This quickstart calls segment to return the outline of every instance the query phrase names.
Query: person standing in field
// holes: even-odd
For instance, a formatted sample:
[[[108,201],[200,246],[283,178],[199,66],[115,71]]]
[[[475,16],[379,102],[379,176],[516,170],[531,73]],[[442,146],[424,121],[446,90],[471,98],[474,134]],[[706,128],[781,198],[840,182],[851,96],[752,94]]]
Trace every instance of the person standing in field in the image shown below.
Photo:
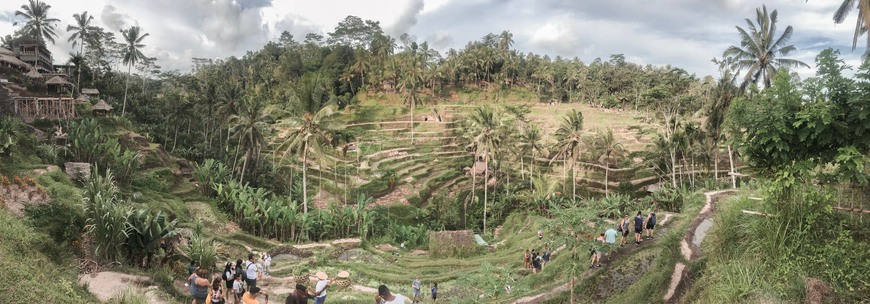
[[[649,214],[646,220],[646,229],[647,239],[652,239],[656,223],[656,215],[654,210],[649,213]]]
[[[325,300],[327,296],[327,292],[326,289],[330,286],[334,279],[330,280],[327,274],[323,272],[319,272],[315,274],[318,279],[318,281],[315,286],[315,304],[321,304],[325,303]]]
[[[267,252],[266,254],[265,252],[264,265],[264,274],[268,276],[270,271],[272,258],[270,254]]]
[[[526,250],[524,256],[524,261],[523,268],[526,269],[530,269],[531,267],[531,259],[530,250]]]
[[[605,234],[603,233],[598,237],[593,240],[593,245],[591,249],[591,263],[590,268],[597,267],[601,267],[600,261],[602,250],[602,245],[604,245],[605,239]]]
[[[225,283],[224,295],[223,299],[229,299],[231,290],[233,289],[233,285],[235,280],[235,275],[233,271],[232,262],[227,262],[224,269],[222,273],[222,279]]]
[[[639,245],[642,240],[641,235],[642,237],[643,230],[644,218],[642,215],[641,211],[638,211],[636,216],[634,217],[635,231],[635,241],[636,245]]]
[[[421,288],[421,284],[422,284],[419,278],[419,276],[416,276],[411,285],[412,289],[413,297],[412,301],[415,303],[422,301]]]
[[[431,294],[433,302],[435,302],[437,301],[438,289],[438,283],[436,282],[431,289]]]

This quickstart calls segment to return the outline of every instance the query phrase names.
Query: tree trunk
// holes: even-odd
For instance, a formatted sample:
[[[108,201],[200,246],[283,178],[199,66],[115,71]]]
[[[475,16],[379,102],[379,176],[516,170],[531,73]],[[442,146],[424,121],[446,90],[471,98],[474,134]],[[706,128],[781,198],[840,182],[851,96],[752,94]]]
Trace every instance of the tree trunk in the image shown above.
[[[730,173],[732,181],[732,188],[736,190],[736,176],[734,170],[733,158],[733,154],[731,145],[728,145],[729,158],[730,168]]]
[[[672,148],[670,152],[671,161],[672,184],[675,189],[677,188],[676,171],[676,153]]]
[[[576,175],[575,162],[577,161],[572,159],[571,165],[572,175],[572,203],[576,203]]]
[[[245,153],[245,154],[243,162],[243,165],[240,178],[240,183],[244,184],[244,178],[246,171],[246,167],[248,160],[250,156],[250,150]]]
[[[521,165],[521,180],[524,181],[525,181],[524,166],[524,160],[522,155],[520,155]]]
[[[411,111],[410,122],[411,120],[410,129],[410,140],[412,146],[414,143],[414,115],[415,101],[413,97],[410,101],[411,103]]]
[[[488,176],[489,168],[488,164],[489,156],[487,152],[487,156],[485,158],[485,164],[484,187],[484,201],[483,224],[483,234],[487,233],[486,232],[487,214],[488,192],[488,184],[489,174]]]
[[[477,161],[477,157],[475,154],[473,164],[471,168],[470,172],[472,176],[472,184],[471,195],[470,199],[472,203],[475,197],[476,179],[476,174],[475,169]],[[469,202],[469,200],[464,201],[463,220],[463,229],[467,229],[467,206]]]
[[[76,86],[77,84],[78,93],[81,94],[81,87],[80,83],[81,73],[81,65],[84,63],[80,61],[77,67],[77,81]],[[84,42],[82,36],[81,41],[80,51],[79,55],[83,57],[83,48]]]
[[[304,145],[303,156],[303,211],[307,216],[308,209],[307,186],[307,147],[308,145],[307,140]]]
[[[529,181],[530,188],[533,188],[533,176],[534,178],[533,171],[535,158],[534,149],[531,154],[530,170],[530,174]]]
[[[122,109],[122,118],[125,114],[126,107],[127,101],[127,96],[129,85],[129,81],[131,70],[132,65],[129,65],[128,68],[128,74],[125,83],[125,88],[124,99]]]
[[[606,162],[605,165],[605,196],[608,197],[609,197],[609,162]]]

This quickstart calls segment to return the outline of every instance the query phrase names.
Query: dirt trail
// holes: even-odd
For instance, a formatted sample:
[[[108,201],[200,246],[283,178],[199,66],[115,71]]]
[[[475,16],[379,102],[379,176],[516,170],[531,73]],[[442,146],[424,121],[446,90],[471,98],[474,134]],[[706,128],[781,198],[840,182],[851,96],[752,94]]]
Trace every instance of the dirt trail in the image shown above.
[[[700,245],[706,236],[707,230],[702,230],[698,227],[705,226],[705,229],[712,227],[712,221],[715,211],[715,205],[722,195],[729,194],[737,191],[733,189],[708,192],[705,193],[706,203],[692,222],[680,243],[680,248],[683,258],[688,262],[695,261],[701,257]],[[668,291],[662,299],[667,303],[675,303],[679,302],[683,292],[690,288],[691,282],[686,279],[686,271],[687,265],[679,261],[675,266],[672,275]]]
[[[619,260],[620,257],[634,253],[642,248],[647,247],[652,243],[653,243],[658,239],[652,239],[650,240],[644,240],[639,246],[633,245],[629,241],[627,245],[619,249],[611,256],[610,260],[605,259],[601,262],[602,266],[601,268],[590,268],[577,276],[577,282],[587,279],[599,271],[606,269],[611,263],[611,261]],[[554,288],[541,294],[531,295],[524,297],[512,302],[514,304],[527,304],[542,303],[555,297],[562,293],[569,291],[570,285],[570,281],[557,286]],[[656,227],[658,228],[663,226],[672,215],[673,214],[665,213],[664,216],[665,219],[658,223]],[[566,246],[562,245],[553,252],[553,255],[566,248]]]

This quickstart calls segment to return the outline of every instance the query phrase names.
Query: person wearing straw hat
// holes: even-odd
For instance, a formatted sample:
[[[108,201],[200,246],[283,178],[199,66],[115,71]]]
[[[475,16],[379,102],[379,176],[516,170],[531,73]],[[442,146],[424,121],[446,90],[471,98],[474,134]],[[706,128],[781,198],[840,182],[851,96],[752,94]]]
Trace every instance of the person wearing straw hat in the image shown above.
[[[318,272],[314,275],[318,278],[315,288],[315,304],[321,304],[325,303],[325,301],[327,294],[326,289],[330,286],[334,279],[330,280],[327,274],[323,272]]]

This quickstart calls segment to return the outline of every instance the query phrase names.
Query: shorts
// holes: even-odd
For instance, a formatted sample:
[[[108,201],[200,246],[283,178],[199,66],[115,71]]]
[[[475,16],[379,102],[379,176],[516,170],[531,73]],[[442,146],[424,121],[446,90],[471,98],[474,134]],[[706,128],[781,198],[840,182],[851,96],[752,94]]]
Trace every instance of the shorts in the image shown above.
[[[649,223],[646,225],[646,229],[650,229],[650,230],[655,228],[655,224],[653,223]]]
[[[234,282],[230,280],[228,280],[225,285],[228,290],[232,290],[233,288],[233,286]]]
[[[325,295],[321,297],[316,297],[314,303],[317,304],[321,304],[325,303],[326,296]]]
[[[256,284],[257,280],[255,279],[251,280],[247,279],[245,279],[248,288],[249,290],[251,289],[249,288],[256,287]]]
[[[622,234],[623,237],[627,237],[629,235],[629,231],[628,230],[624,230],[622,233]]]
[[[643,229],[642,227],[635,227],[635,233],[642,233]]]

